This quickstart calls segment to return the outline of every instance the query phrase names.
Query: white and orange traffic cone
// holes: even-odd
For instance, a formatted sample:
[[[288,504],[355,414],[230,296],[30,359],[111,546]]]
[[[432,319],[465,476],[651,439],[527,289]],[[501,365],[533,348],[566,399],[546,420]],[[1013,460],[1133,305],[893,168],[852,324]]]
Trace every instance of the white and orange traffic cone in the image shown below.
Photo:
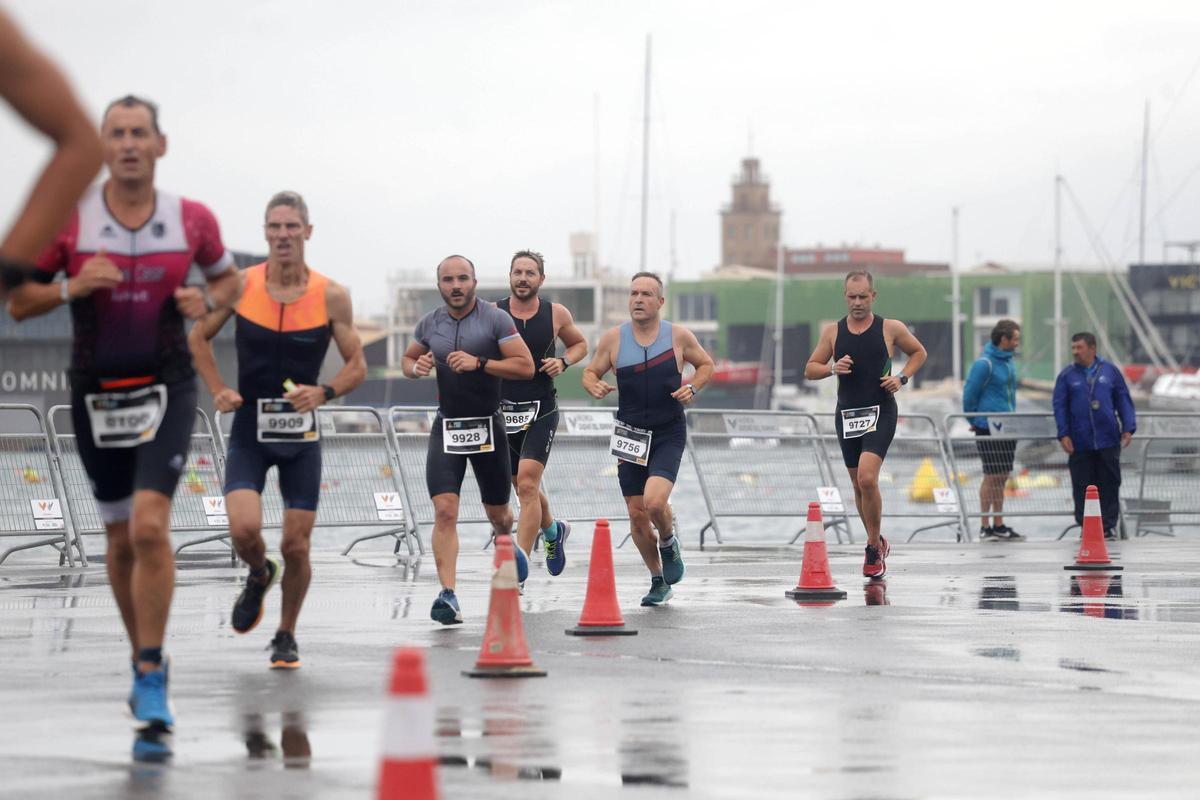
[[[1123,570],[1122,566],[1114,564],[1109,558],[1104,536],[1098,489],[1095,485],[1089,485],[1086,490],[1080,547],[1074,564],[1064,566],[1064,570]]]
[[[610,528],[607,519],[599,519],[595,524],[585,601],[577,627],[565,630],[568,635],[591,636],[637,635],[637,630],[627,627],[620,609],[616,591]]]
[[[479,655],[474,669],[462,672],[464,676],[481,678],[498,677],[544,677],[548,673],[533,665],[525,637],[520,607],[514,545],[511,536],[502,535],[495,538],[494,574],[492,582],[487,624]]]
[[[422,651],[414,648],[402,648],[395,651],[388,699],[385,710],[381,762],[377,790],[377,800],[434,800],[438,797],[436,767],[437,762],[434,735],[435,712],[428,691]]]
[[[809,502],[802,567],[798,586],[785,592],[786,597],[797,600],[837,600],[846,598],[848,593],[837,588],[830,573],[824,527],[819,502]]]

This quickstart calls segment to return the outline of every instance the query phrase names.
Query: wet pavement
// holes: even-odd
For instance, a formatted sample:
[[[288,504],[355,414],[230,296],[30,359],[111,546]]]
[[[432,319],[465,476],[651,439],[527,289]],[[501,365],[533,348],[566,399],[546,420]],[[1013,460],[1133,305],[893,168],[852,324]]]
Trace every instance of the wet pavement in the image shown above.
[[[322,550],[298,635],[304,667],[295,673],[270,673],[265,649],[279,605],[273,592],[263,626],[245,637],[229,629],[229,607],[242,579],[215,551],[182,560],[167,647],[173,658],[172,693],[179,722],[169,764],[133,763],[134,734],[123,712],[129,681],[127,650],[101,563],[75,572],[38,566],[36,556],[0,569],[0,797],[108,797],[334,798],[373,796],[390,651],[399,644],[427,648],[443,798],[483,798],[1070,797],[1195,797],[1200,768],[1195,756],[1200,722],[1200,539],[1119,541],[1112,549],[1125,568],[1123,573],[1072,575],[1061,568],[1072,556],[1072,543],[895,545],[886,584],[863,584],[860,547],[830,545],[833,575],[849,599],[804,607],[783,597],[799,576],[800,549],[755,548],[684,551],[689,570],[668,607],[638,608],[649,581],[632,547],[616,551],[617,584],[626,620],[640,635],[605,639],[569,637],[585,596],[587,536],[573,536],[567,573],[554,580],[536,566],[521,603],[534,662],[550,673],[543,679],[475,681],[459,674],[476,660],[485,621],[491,555],[464,547],[458,588],[467,624],[442,629],[427,618],[437,585],[431,557],[408,563],[376,549],[352,559]]]

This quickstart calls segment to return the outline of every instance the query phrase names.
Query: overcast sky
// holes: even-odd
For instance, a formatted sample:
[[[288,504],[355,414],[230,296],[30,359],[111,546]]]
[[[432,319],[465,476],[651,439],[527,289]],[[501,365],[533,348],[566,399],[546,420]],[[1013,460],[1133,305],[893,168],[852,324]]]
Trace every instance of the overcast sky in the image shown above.
[[[569,271],[567,234],[593,228],[598,197],[602,261],[623,272],[637,269],[645,35],[653,34],[649,267],[667,271],[670,213],[677,215],[678,276],[696,275],[720,262],[718,213],[751,140],[783,213],[788,245],[853,242],[903,247],[914,260],[950,260],[950,207],[961,206],[960,262],[1050,262],[1053,251],[1053,179],[1064,173],[1114,259],[1135,259],[1143,105],[1149,100],[1152,114],[1148,256],[1159,258],[1163,240],[1200,239],[1200,8],[1194,0],[1175,2],[731,2],[331,2],[216,0],[201,2],[19,0],[5,4],[29,34],[65,68],[85,103],[96,115],[108,100],[131,91],[159,101],[170,152],[160,164],[159,186],[207,203],[217,213],[228,247],[262,251],[261,209],[273,191],[290,187],[306,195],[315,227],[308,262],[352,287],[357,312],[382,311],[385,275],[398,269],[429,270],[450,251],[471,256],[483,276],[502,277],[512,251],[529,246],[547,253],[549,277]],[[0,114],[0,146],[5,154],[0,207],[9,222],[47,148],[6,110]],[[1069,208],[1063,220],[1068,261],[1096,262],[1082,226]],[[599,105],[599,186],[594,125]]]

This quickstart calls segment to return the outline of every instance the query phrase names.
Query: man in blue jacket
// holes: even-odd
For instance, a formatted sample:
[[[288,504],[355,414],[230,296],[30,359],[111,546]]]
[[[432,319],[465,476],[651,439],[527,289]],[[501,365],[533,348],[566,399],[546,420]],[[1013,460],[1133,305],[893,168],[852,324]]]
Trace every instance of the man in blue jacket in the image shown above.
[[[1013,319],[1002,319],[995,326],[981,356],[971,367],[963,391],[963,412],[1013,412],[1016,406],[1017,372],[1013,358],[1021,340],[1020,326]],[[1006,484],[1013,468],[1017,439],[1005,438],[1004,419],[975,416],[969,420],[977,439],[976,444],[981,458],[983,475],[979,491],[981,510],[980,541],[1021,541],[1025,538],[1003,522],[1003,508]]]
[[[1073,334],[1071,344],[1074,363],[1063,369],[1057,378],[1053,396],[1053,406],[1059,440],[1069,459],[1076,522],[1082,524],[1085,491],[1088,485],[1095,484],[1099,489],[1102,517],[1106,538],[1114,538],[1119,517],[1120,451],[1129,444],[1136,429],[1136,415],[1124,377],[1115,365],[1097,356],[1096,337],[1089,331]]]

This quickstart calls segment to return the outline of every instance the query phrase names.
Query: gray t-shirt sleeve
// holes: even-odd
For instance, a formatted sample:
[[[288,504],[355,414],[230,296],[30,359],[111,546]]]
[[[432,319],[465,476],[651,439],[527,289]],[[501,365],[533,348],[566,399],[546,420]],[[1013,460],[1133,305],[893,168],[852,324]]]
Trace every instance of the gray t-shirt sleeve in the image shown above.
[[[512,318],[509,314],[494,306],[491,306],[491,322],[492,332],[499,344],[514,338],[520,337]]]
[[[429,338],[429,330],[431,326],[431,314],[427,314],[419,320],[414,331],[414,340],[427,349],[430,349]]]

